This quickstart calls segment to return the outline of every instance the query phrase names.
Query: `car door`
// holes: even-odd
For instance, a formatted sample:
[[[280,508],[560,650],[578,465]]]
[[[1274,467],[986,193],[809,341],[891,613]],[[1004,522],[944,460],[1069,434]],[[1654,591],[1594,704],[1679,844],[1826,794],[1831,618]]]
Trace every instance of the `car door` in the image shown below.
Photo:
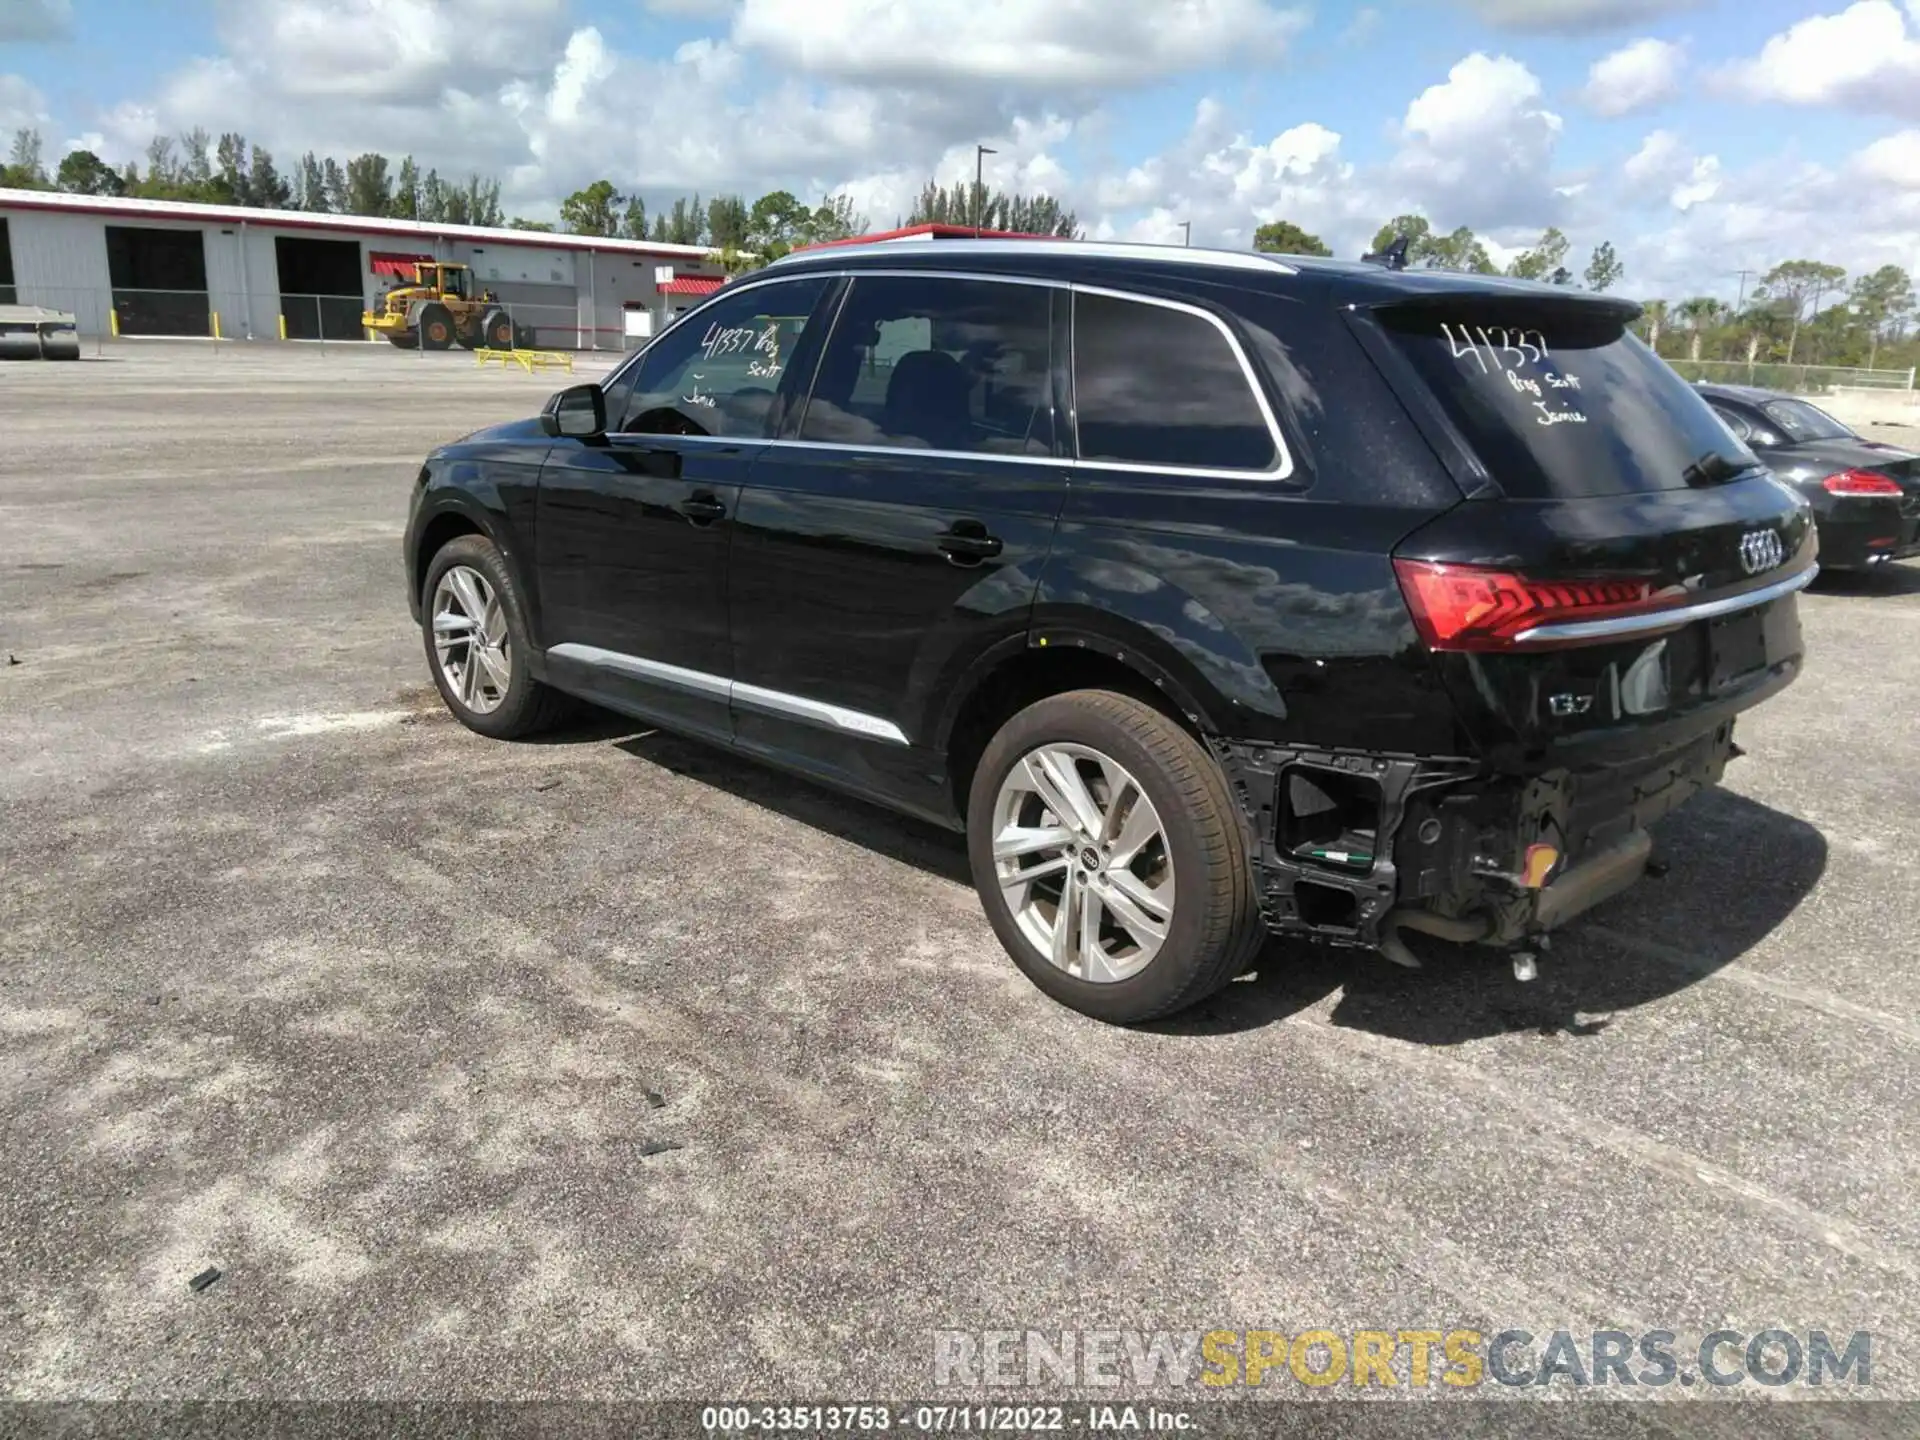
[[[666,332],[609,385],[608,434],[588,440],[557,439],[541,477],[537,534],[548,667],[557,683],[623,710],[710,735],[730,735],[727,570],[733,519],[748,469],[779,421],[789,379],[787,361],[832,281],[798,278],[731,289]]]
[[[755,459],[737,518],[729,602],[732,618],[737,743],[905,807],[945,818],[952,809],[933,756],[941,699],[983,650],[1024,632],[1038,575],[1064,497],[1066,470],[1056,447],[1055,353],[1064,354],[1065,290],[1041,283],[891,272],[853,277],[821,350],[810,395],[776,444]]]

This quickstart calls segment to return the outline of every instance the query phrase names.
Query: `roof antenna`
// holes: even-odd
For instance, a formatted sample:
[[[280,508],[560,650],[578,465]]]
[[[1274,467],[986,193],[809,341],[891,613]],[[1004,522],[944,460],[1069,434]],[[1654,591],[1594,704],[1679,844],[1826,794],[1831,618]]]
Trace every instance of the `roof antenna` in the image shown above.
[[[1402,270],[1406,269],[1409,238],[1405,233],[1397,236],[1386,246],[1377,252],[1363,254],[1362,258],[1363,262],[1377,264],[1391,270]]]

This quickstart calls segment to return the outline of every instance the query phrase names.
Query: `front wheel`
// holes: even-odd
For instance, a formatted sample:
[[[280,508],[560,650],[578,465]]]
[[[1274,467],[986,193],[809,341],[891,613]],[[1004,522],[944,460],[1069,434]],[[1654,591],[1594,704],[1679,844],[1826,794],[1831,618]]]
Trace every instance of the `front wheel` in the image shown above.
[[[1263,934],[1244,829],[1217,762],[1170,717],[1132,697],[1104,691],[1078,691],[1047,698],[1016,714],[989,743],[973,779],[968,807],[968,845],[973,878],[992,926],[1016,963],[1042,990],[1076,1010],[1112,1023],[1137,1023],[1169,1014],[1201,1000],[1242,971]]]
[[[455,337],[455,328],[450,314],[443,306],[431,305],[422,312],[418,329],[421,347],[428,350],[443,351],[449,349]]]
[[[518,739],[554,726],[568,715],[572,701],[534,678],[529,662],[531,642],[518,589],[498,549],[485,537],[467,534],[448,542],[431,561],[424,580],[423,638],[434,681],[448,709],[469,729],[495,739]]]

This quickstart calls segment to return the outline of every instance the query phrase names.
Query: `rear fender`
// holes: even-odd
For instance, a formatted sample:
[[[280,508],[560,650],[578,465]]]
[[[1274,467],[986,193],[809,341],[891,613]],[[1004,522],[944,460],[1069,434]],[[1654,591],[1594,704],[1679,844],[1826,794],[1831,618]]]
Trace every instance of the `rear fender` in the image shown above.
[[[1256,654],[1228,623],[1201,600],[1148,570],[1108,556],[1051,555],[1040,577],[1029,640],[1035,647],[1080,646],[1125,663],[1164,691],[1193,723],[1209,734],[1233,734],[1279,726],[1287,717],[1286,703]]]

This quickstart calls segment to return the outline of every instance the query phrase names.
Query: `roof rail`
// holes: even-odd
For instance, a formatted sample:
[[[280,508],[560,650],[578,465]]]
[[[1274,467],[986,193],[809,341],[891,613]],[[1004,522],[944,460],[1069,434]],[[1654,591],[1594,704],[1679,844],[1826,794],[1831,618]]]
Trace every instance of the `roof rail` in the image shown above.
[[[1268,274],[1297,274],[1297,269],[1280,258],[1261,252],[1222,250],[1173,244],[1047,239],[1045,254],[1058,250],[1094,259],[1123,259],[1210,268],[1250,270]],[[769,268],[805,261],[831,262],[838,259],[897,257],[902,253],[902,239],[863,240],[794,251],[772,262]],[[941,256],[1033,256],[1037,247],[1034,239],[973,238],[941,238],[932,249]]]

